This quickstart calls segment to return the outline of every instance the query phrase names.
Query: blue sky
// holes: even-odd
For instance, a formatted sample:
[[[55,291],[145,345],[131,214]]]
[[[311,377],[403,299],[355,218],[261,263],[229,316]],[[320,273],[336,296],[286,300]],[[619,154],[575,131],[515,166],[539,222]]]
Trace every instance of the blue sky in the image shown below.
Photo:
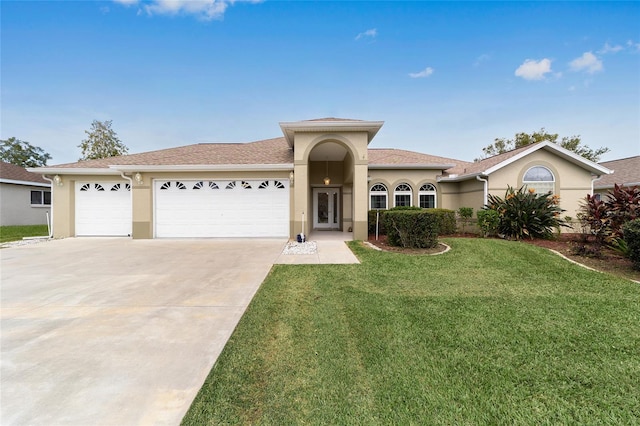
[[[583,143],[593,148],[608,146],[611,150],[602,160],[640,155],[640,2],[372,2],[214,1],[123,0],[119,1],[1,1],[1,139],[13,136],[41,147],[54,156],[49,165],[76,161],[80,154],[79,146],[93,120],[113,120],[113,128],[132,153],[202,142],[246,142],[281,136],[279,122],[328,117],[338,117],[386,121],[370,147],[400,148],[471,161],[497,137],[511,137],[519,131],[531,132],[543,127],[562,136],[581,135]]]

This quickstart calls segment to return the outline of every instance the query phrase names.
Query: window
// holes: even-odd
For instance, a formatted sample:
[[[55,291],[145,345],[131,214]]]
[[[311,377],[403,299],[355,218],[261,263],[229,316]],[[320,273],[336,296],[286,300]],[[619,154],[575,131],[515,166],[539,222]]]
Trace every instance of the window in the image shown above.
[[[410,185],[406,183],[401,183],[396,186],[394,193],[394,207],[403,206],[412,206],[412,189]]]
[[[436,189],[434,185],[430,184],[423,184],[419,190],[419,202],[421,208],[436,208]]]
[[[533,189],[536,193],[543,194],[550,192],[555,194],[555,178],[552,172],[548,168],[541,166],[536,166],[529,169],[524,175],[523,180],[523,184],[527,186],[529,189]]]
[[[371,187],[370,192],[370,210],[383,209],[388,209],[387,202],[387,189],[385,185],[381,184],[376,184]]]
[[[30,195],[31,201],[31,206],[51,206],[51,192],[42,190],[32,190]]]

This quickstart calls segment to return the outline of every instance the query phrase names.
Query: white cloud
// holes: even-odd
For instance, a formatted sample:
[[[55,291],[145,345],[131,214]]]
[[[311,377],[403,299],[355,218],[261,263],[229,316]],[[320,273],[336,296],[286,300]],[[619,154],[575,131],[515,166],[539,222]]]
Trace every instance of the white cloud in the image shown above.
[[[551,60],[546,58],[545,58],[538,61],[530,59],[525,60],[523,64],[518,67],[515,72],[515,75],[522,78],[526,80],[540,80],[544,79],[546,74],[551,72]]]
[[[355,38],[355,40],[359,40],[365,38],[374,39],[377,35],[377,30],[378,29],[374,28],[373,29],[369,29],[365,31],[358,34]]]
[[[606,42],[602,49],[597,52],[597,53],[602,54],[612,53],[616,53],[624,49],[624,47],[620,45],[615,45],[613,46]]]
[[[428,77],[434,73],[434,69],[432,67],[428,67],[423,70],[419,72],[415,73],[409,73],[410,78],[424,78]]]
[[[135,0],[112,0],[115,2],[127,6],[140,5],[138,12],[144,10],[147,14],[152,15],[156,14],[161,15],[170,15],[187,14],[194,15],[203,20],[221,19],[229,5],[233,5],[237,0],[151,0],[147,1]],[[253,0],[249,0],[253,3],[258,3],[259,1]]]
[[[585,52],[581,57],[577,58],[570,62],[570,66],[571,70],[576,71],[585,71],[591,74],[602,70],[603,68],[602,61],[596,57],[593,53],[589,52]]]

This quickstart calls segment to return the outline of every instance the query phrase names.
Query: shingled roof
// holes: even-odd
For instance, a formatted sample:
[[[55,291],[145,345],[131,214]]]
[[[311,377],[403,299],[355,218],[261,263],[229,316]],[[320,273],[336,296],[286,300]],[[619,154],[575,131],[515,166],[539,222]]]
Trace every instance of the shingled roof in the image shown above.
[[[615,184],[627,186],[631,186],[640,185],[640,155],[626,158],[598,163],[601,165],[613,170],[614,174],[605,175],[599,180],[594,182],[594,189],[606,189],[613,188]]]
[[[427,166],[435,168],[441,167],[442,171],[461,164],[473,164],[462,161],[410,151],[398,149],[368,149],[369,166],[391,166],[395,165],[400,166]]]
[[[516,149],[475,162],[458,162],[458,165],[448,171],[449,174],[464,175],[471,175],[485,172],[487,170],[517,155],[526,150],[532,147],[529,145],[527,146]]]
[[[27,171],[25,168],[9,163],[4,162],[0,162],[0,180],[5,181],[28,182],[34,182],[32,183],[51,185],[48,181],[44,180],[41,175]]]
[[[204,143],[141,153],[65,164],[54,166],[58,168],[107,168],[114,165],[168,166],[179,165],[241,165],[253,164],[257,165],[264,164],[293,164],[293,152],[289,147],[284,137],[246,143]]]

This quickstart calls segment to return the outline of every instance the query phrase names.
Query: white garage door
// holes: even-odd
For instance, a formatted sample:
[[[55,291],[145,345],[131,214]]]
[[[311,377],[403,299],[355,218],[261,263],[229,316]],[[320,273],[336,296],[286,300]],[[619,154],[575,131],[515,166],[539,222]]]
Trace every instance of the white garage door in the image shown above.
[[[77,182],[75,190],[75,232],[77,236],[130,236],[132,227],[132,212],[130,184],[122,182]]]
[[[155,237],[289,237],[289,180],[191,180],[169,181],[154,181],[155,216]]]

